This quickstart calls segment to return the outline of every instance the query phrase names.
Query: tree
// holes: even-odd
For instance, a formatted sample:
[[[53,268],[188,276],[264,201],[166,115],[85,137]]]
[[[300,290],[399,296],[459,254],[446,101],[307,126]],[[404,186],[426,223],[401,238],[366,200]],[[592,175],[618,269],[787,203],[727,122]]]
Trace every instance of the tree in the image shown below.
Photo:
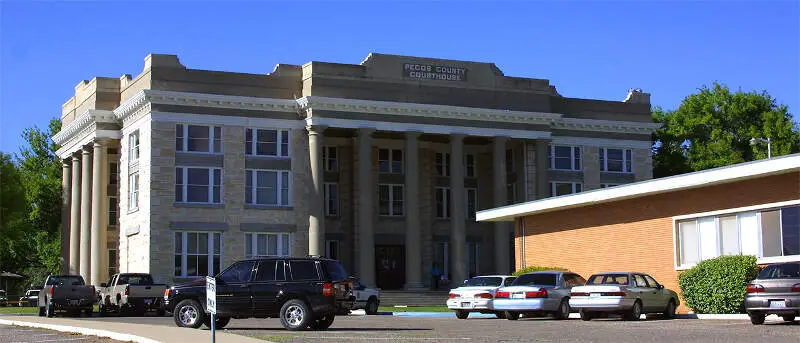
[[[26,224],[27,202],[23,201],[25,198],[25,192],[18,169],[12,160],[11,155],[0,152],[0,242],[4,242],[0,246],[0,270],[6,270],[13,266],[19,265],[19,258],[26,253],[27,246],[21,246],[18,244],[20,236],[27,231],[24,226]]]
[[[661,177],[725,166],[767,157],[767,148],[762,144],[750,145],[751,138],[770,138],[772,142],[772,157],[800,152],[800,128],[795,124],[787,106],[778,104],[766,91],[758,92],[730,91],[726,85],[715,82],[711,88],[704,86],[696,93],[685,98],[677,110],[667,112],[657,107],[653,112],[654,121],[665,125],[654,133],[654,177]]]

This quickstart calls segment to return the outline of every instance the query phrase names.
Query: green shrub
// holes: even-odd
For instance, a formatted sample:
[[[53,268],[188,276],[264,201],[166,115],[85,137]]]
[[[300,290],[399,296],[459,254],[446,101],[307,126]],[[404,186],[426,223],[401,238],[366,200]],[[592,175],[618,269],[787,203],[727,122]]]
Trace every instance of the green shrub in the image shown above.
[[[712,313],[725,314],[744,313],[744,299],[747,284],[758,276],[759,268],[753,255],[733,255],[720,257],[703,261],[690,269],[679,274],[679,286],[686,304],[697,314]]]
[[[528,273],[532,272],[541,271],[555,270],[562,271],[567,271],[567,269],[560,267],[535,266],[530,266],[516,271],[512,273],[513,276],[517,276]]]

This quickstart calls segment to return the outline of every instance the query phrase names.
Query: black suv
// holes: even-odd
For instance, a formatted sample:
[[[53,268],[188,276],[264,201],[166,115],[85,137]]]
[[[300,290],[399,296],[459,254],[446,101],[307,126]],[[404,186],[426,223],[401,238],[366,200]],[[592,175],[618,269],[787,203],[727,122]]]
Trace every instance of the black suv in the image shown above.
[[[289,330],[303,330],[307,328],[318,330],[327,329],[332,323],[337,312],[343,307],[349,307],[354,299],[352,292],[352,278],[348,278],[344,268],[338,261],[320,257],[276,257],[244,260],[236,262],[216,276],[216,305],[215,328],[222,328],[228,324],[231,318],[272,318],[279,317],[283,326]],[[205,278],[171,287],[165,291],[164,304],[166,310],[172,312],[176,325],[182,327],[199,328],[203,324],[210,327],[210,316],[205,311],[206,299]]]

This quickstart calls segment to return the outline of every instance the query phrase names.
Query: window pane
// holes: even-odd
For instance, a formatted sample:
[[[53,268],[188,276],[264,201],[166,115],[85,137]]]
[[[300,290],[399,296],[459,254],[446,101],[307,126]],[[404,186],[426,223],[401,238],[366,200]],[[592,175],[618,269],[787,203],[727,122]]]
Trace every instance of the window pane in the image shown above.
[[[289,172],[282,172],[281,175],[282,178],[281,183],[281,205],[288,205],[289,203],[290,196],[289,195],[290,183]]]
[[[197,256],[197,276],[205,276],[209,274],[209,262],[208,255],[203,255],[201,256]]]
[[[253,130],[251,129],[246,129],[246,130],[245,151],[247,155],[251,155],[253,151],[252,152],[253,138]]]
[[[275,280],[275,276],[276,262],[275,260],[265,260],[261,261],[254,281],[271,281]]]
[[[278,236],[273,234],[267,236],[267,254],[271,256],[276,256],[279,254],[278,249]]]
[[[389,215],[389,198],[390,200],[389,191],[389,185],[379,185],[379,215]]]
[[[720,217],[719,219],[722,237],[721,241],[722,243],[722,255],[736,255],[740,253],[739,242],[739,230],[736,215]]]
[[[195,186],[189,185],[191,186],[187,186],[187,202],[209,202],[208,186]]]
[[[741,254],[759,256],[759,239],[757,215],[754,211],[749,213],[743,213],[738,215],[741,246]]]
[[[794,207],[784,208],[781,210],[781,214],[783,249],[783,256],[796,255],[800,255],[800,206],[796,206]]]
[[[557,146],[554,148],[555,156],[555,169],[569,170],[572,169],[572,148],[565,146]]]
[[[378,159],[380,160],[387,161],[389,160],[389,150],[387,149],[379,149],[379,155]]]
[[[250,281],[250,278],[252,271],[254,263],[253,261],[245,261],[236,264],[227,270],[218,277],[222,280],[227,283],[242,283]]]
[[[175,201],[178,202],[182,202],[184,201],[183,196],[183,186],[184,182],[183,177],[183,168],[176,168],[175,179],[176,179],[175,190]]]
[[[222,135],[221,131],[221,127],[217,126],[215,127],[214,128],[214,152],[220,152],[222,143],[221,142]]]
[[[265,256],[268,255],[267,244],[267,235],[263,234],[259,234],[258,236],[257,234],[257,255],[261,256]]]
[[[761,212],[762,247],[763,257],[780,256],[782,255],[781,239],[780,235],[779,216],[779,210],[774,210],[772,211],[767,211]]]
[[[245,258],[250,258],[254,256],[252,247],[253,241],[253,234],[245,234]]]
[[[575,162],[574,165],[574,169],[579,170],[583,169],[582,168],[581,163],[581,148],[579,147],[574,147],[574,153],[575,159],[574,157]]]
[[[573,187],[571,183],[556,183],[555,186],[555,191],[556,189],[555,196],[557,196],[571,194],[573,193]]]
[[[174,258],[174,267],[175,265],[174,271],[174,275],[177,276],[181,276],[182,274],[182,267],[183,269],[182,263],[182,259],[181,255],[175,255]]]
[[[696,224],[694,220],[679,222],[680,255],[680,265],[695,264],[699,262],[698,249],[698,239],[697,235]]]
[[[253,190],[253,181],[252,176],[253,171],[247,169],[245,179],[246,184],[245,193],[245,203],[250,204],[254,203],[253,202],[252,194]]]
[[[209,127],[205,126],[188,125],[188,151],[203,152],[209,152]]]
[[[262,155],[277,156],[277,130],[258,130],[256,149],[258,155]]]
[[[200,254],[208,254],[208,233],[199,233],[197,234],[198,238],[198,249],[197,253]]]
[[[632,150],[625,150],[626,154],[626,167],[625,171],[627,172],[631,172],[632,170]]]
[[[281,156],[289,156],[288,148],[289,144],[289,132],[287,131],[281,131]]]
[[[607,171],[618,172],[623,172],[623,153],[621,149],[607,149]]]
[[[175,241],[174,251],[175,253],[180,254],[182,251],[182,241],[183,233],[177,231],[174,235],[174,243]]]
[[[216,254],[220,254],[221,250],[222,242],[220,233],[215,233],[213,234],[214,242],[214,249],[213,253]]]
[[[709,217],[707,218],[702,218],[698,219],[698,222],[700,237],[701,259],[703,260],[718,257],[717,245],[718,233],[714,217]]]
[[[183,144],[184,136],[183,125],[181,124],[176,124],[176,151],[183,151],[184,149]]]
[[[188,184],[193,185],[203,185],[207,186],[209,182],[209,169],[201,168],[187,168],[187,172]]]
[[[190,254],[196,254],[199,252],[198,243],[198,235],[199,234],[190,232],[186,234],[187,238],[187,252]]]
[[[221,169],[214,169],[214,175],[213,202],[218,203],[222,202],[221,201]]]
[[[191,256],[187,256],[187,276],[198,276],[198,258],[195,254]]]
[[[315,280],[319,278],[316,268],[316,265],[314,261],[291,261],[290,263],[293,280]]]
[[[212,273],[212,275],[217,275],[220,271],[221,266],[220,265],[220,257],[217,255],[212,258],[214,267]]]
[[[284,261],[277,261],[276,266],[276,274],[275,279],[279,281],[286,280],[285,275],[285,265]]]

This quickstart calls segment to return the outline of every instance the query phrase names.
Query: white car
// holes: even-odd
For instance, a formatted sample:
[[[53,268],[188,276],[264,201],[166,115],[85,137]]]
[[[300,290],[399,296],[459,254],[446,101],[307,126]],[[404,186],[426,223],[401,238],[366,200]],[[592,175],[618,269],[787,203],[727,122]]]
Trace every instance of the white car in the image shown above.
[[[581,319],[587,321],[607,313],[617,313],[622,314],[625,320],[638,320],[642,313],[663,313],[664,317],[670,319],[675,318],[675,311],[679,303],[677,293],[664,287],[648,274],[633,272],[610,272],[595,274],[590,277],[584,286],[572,287],[569,303],[570,307],[579,310]]]
[[[448,308],[454,310],[457,318],[462,319],[468,318],[470,312],[489,313],[493,313],[499,318],[504,318],[504,313],[501,311],[495,311],[493,305],[494,294],[498,288],[510,285],[517,278],[509,275],[488,275],[486,276],[477,276],[465,281],[461,286],[450,290],[447,302]]]
[[[356,280],[353,284],[353,295],[356,297],[351,310],[360,309],[364,309],[367,315],[372,315],[377,314],[380,301],[380,289],[368,288]]]

